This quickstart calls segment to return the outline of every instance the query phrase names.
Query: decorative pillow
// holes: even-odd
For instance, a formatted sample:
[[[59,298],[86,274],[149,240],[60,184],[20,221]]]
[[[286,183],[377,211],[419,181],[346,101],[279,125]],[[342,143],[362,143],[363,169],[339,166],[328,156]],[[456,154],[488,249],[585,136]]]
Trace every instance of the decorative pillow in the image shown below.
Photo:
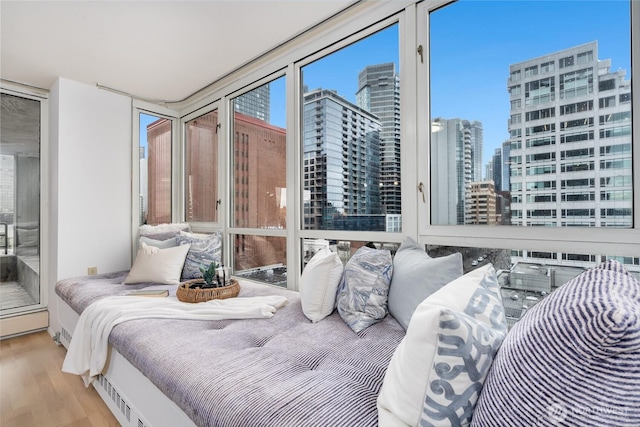
[[[462,255],[458,253],[438,258],[432,258],[427,255],[422,246],[409,237],[407,237],[395,254],[393,261],[393,274],[389,291],[388,302],[389,312],[406,330],[412,315],[418,305],[427,297],[451,281],[463,275]]]
[[[188,223],[169,223],[165,224],[151,225],[146,224],[139,227],[139,237],[146,237],[157,240],[166,240],[174,237],[182,231],[190,232],[191,229]]]
[[[335,307],[337,289],[340,283],[343,271],[343,265],[337,253],[332,252],[329,248],[322,248],[315,254],[307,264],[301,276],[299,288],[302,308],[303,312],[308,319],[315,323],[321,320],[331,314]]]
[[[388,367],[378,399],[379,426],[464,426],[470,423],[474,407],[495,354],[504,338],[507,328],[496,272],[490,263],[449,283],[419,304],[412,317],[406,334],[394,353]]]
[[[141,242],[135,261],[124,283],[126,284],[141,283],[180,284],[180,277],[185,259],[189,250],[189,245],[179,246],[163,249],[153,247]]]
[[[389,287],[393,270],[393,266],[390,251],[385,249],[373,249],[363,246],[354,253],[345,266],[339,288],[337,299],[337,306],[340,316],[351,328],[356,333],[383,319],[388,314],[387,305]]]
[[[608,261],[585,272],[566,283],[533,307],[511,329],[501,348],[491,369],[474,415],[472,426],[528,426],[532,425],[557,426],[640,426],[640,282],[631,276],[619,262]]]
[[[165,249],[171,247],[179,246],[175,237],[165,240],[158,240],[149,238],[144,236],[140,238],[139,242],[143,242],[149,246],[158,247],[156,248]]]
[[[39,242],[39,228],[28,228],[16,227],[17,246],[24,246],[33,247],[38,246]]]
[[[180,232],[176,237],[177,245],[184,245],[189,244],[190,248],[185,261],[181,279],[186,280],[198,278],[202,278],[202,273],[199,268],[202,266],[209,266],[213,261],[220,263],[221,257],[222,243],[221,236],[219,232],[212,234],[197,234],[185,232]]]

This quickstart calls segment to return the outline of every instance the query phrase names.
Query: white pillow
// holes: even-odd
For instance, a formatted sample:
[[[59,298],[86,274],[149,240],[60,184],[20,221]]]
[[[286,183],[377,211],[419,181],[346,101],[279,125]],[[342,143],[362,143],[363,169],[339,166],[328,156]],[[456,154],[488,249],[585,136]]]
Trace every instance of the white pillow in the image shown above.
[[[379,426],[437,426],[468,425],[487,374],[497,351],[506,334],[506,321],[496,274],[492,264],[487,264],[451,282],[425,299],[417,308],[412,317],[405,336],[395,351],[389,364],[377,402]]]
[[[343,265],[337,253],[332,252],[329,248],[322,248],[315,254],[307,264],[301,276],[299,289],[302,307],[303,312],[308,319],[315,323],[321,320],[331,314],[335,307],[337,289],[340,283],[343,271]]]
[[[143,242],[140,242],[140,246],[134,263],[124,283],[127,284],[140,283],[179,284],[183,266],[190,247],[190,244],[162,249],[150,246]]]

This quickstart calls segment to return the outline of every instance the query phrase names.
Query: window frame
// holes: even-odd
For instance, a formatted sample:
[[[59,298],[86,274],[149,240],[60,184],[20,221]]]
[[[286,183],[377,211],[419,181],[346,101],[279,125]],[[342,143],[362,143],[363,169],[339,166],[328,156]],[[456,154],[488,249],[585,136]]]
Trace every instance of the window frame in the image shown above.
[[[585,229],[559,227],[549,230],[538,227],[501,227],[478,225],[432,226],[430,222],[432,198],[429,191],[420,191],[429,187],[431,167],[429,153],[430,123],[422,118],[430,117],[429,92],[429,12],[453,2],[446,0],[419,2],[415,0],[400,0],[392,2],[356,2],[338,14],[315,27],[311,28],[234,71],[183,101],[172,104],[166,113],[179,118],[180,125],[174,127],[179,133],[174,172],[174,221],[184,220],[184,154],[185,122],[217,108],[222,127],[219,138],[219,196],[226,201],[231,193],[231,142],[232,98],[282,75],[286,77],[287,226],[285,230],[230,228],[231,203],[223,203],[215,223],[192,223],[194,231],[209,232],[221,230],[225,239],[225,248],[231,248],[229,234],[281,235],[287,239],[287,287],[296,290],[302,269],[302,242],[306,239],[327,239],[400,243],[407,235],[425,244],[434,244],[575,253],[606,253],[624,256],[638,256],[640,236],[640,166],[633,170],[634,224],[632,229],[593,228]],[[302,223],[303,197],[302,115],[301,70],[305,65],[394,23],[398,23],[400,76],[402,87],[400,103],[401,129],[402,233],[326,230],[305,230]],[[631,30],[635,36],[640,29],[640,5],[632,1]],[[640,138],[636,130],[633,140],[633,163],[640,165]],[[632,44],[632,63],[640,61],[640,43]],[[633,122],[640,123],[640,107],[633,110]],[[632,95],[635,105],[640,105],[640,90]],[[632,71],[632,79],[640,79],[640,67]],[[225,251],[225,264],[230,265],[229,251]],[[148,111],[156,116],[159,112],[156,106]],[[137,155],[138,140],[133,143]]]
[[[138,243],[138,234],[140,214],[140,201],[139,197],[140,189],[140,164],[139,159],[140,135],[140,114],[145,114],[167,119],[171,121],[172,137],[172,171],[171,175],[172,183],[171,198],[172,222],[180,222],[183,217],[182,212],[177,203],[181,196],[181,188],[178,184],[182,182],[180,178],[181,158],[181,140],[179,132],[179,122],[178,113],[172,109],[160,106],[156,104],[141,100],[133,99],[132,104],[132,149],[131,153],[132,165],[131,194],[132,211],[131,214],[132,257],[131,261],[133,262],[137,253]]]
[[[432,225],[430,207],[433,201],[428,191],[424,202],[420,203],[418,214],[419,230],[419,241],[423,243],[453,246],[468,246],[471,239],[474,247],[489,247],[505,249],[517,249],[540,250],[558,252],[581,252],[608,254],[620,254],[620,256],[634,256],[638,254],[640,238],[640,167],[634,167],[633,172],[633,228],[618,229],[603,227],[584,228],[570,227],[555,227],[548,229],[541,227],[504,226],[498,227],[479,225]],[[428,95],[430,58],[429,45],[429,14],[443,4],[421,3],[418,7],[418,42],[426,47],[425,62],[418,64],[419,93]],[[418,183],[429,184],[431,171],[429,146],[431,137],[428,121],[418,124],[418,139],[420,143],[417,153],[417,158],[425,160],[426,167],[420,169]],[[640,3],[631,1],[630,21],[631,31],[631,64],[640,63],[640,43],[633,42],[640,31]],[[632,115],[635,131],[632,129],[633,164],[640,165],[640,125],[640,108],[633,108]],[[429,95],[419,98],[417,117],[431,117]],[[631,71],[631,81],[640,81],[640,67],[634,67]],[[640,105],[640,90],[636,90],[632,95],[633,105]],[[413,197],[421,198],[420,192],[416,192]]]
[[[17,315],[41,312],[47,309],[50,297],[50,290],[48,284],[51,278],[49,262],[50,246],[53,242],[50,236],[51,226],[50,202],[52,193],[51,187],[46,181],[46,177],[51,176],[50,162],[51,148],[49,136],[49,92],[35,87],[14,82],[0,80],[0,93],[39,102],[40,112],[40,136],[39,167],[40,176],[39,183],[39,229],[39,271],[38,275],[39,285],[39,302],[33,304],[10,308],[2,309],[0,313],[0,319],[6,319]]]

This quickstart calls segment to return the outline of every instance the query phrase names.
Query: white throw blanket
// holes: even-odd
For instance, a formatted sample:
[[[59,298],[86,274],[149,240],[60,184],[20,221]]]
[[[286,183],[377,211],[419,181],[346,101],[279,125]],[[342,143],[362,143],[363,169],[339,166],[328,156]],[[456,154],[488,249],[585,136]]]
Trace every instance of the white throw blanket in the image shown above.
[[[277,310],[289,301],[283,296],[266,296],[233,298],[220,300],[216,299],[195,304],[179,302],[175,297],[159,298],[150,298],[126,296],[110,296],[97,301],[88,306],[82,313],[77,324],[62,368],[64,372],[81,375],[87,388],[103,370],[108,354],[108,338],[113,327],[120,323],[130,320],[148,318],[160,318],[206,320],[261,318],[271,318]]]

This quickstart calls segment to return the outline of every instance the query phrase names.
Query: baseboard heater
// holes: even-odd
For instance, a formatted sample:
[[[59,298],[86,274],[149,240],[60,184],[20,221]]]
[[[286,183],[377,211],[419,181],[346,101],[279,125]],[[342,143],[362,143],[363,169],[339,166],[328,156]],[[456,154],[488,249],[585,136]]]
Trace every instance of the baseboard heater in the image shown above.
[[[149,423],[141,417],[138,411],[136,411],[130,402],[104,375],[100,374],[97,378],[93,385],[96,390],[99,394],[123,427],[152,427]]]

